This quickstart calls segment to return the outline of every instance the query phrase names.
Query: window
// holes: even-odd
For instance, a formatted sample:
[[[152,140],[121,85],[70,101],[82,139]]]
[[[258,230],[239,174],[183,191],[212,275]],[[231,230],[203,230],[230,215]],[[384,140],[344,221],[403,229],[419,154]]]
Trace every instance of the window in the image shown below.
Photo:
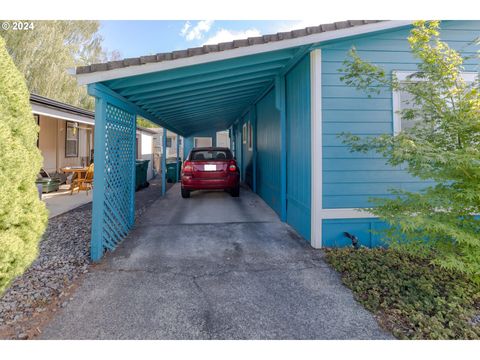
[[[251,122],[249,120],[248,125],[248,150],[251,151],[252,151],[253,147],[253,134]]]
[[[78,123],[72,122],[68,122],[67,120],[66,125],[66,129],[65,152],[65,157],[78,157],[78,152],[79,132]]]
[[[194,140],[194,147],[211,147],[212,145],[212,138],[210,137],[195,137]]]
[[[413,97],[411,94],[404,91],[393,91],[393,117],[394,121],[393,128],[394,135],[398,134],[402,129],[406,129],[410,128],[414,126],[416,121],[419,121],[420,119],[407,120],[403,120],[401,117],[400,111],[405,110],[403,109],[413,108],[415,104],[412,104]],[[415,72],[401,71],[395,71],[394,74],[397,78],[399,82],[405,82],[409,81],[413,82],[418,81],[422,81],[421,79],[409,78]],[[468,84],[474,82],[477,75],[477,73],[469,72],[465,72],[461,74],[463,78]]]
[[[242,143],[245,144],[247,143],[247,125],[248,124],[244,123],[242,129]]]
[[[198,160],[200,161],[205,160],[209,160],[213,161],[217,160],[220,161],[225,160],[229,160],[233,159],[232,153],[228,150],[193,150],[190,156],[190,160]]]
[[[171,137],[167,137],[167,142],[166,146],[167,148],[171,148],[172,146],[172,139]]]

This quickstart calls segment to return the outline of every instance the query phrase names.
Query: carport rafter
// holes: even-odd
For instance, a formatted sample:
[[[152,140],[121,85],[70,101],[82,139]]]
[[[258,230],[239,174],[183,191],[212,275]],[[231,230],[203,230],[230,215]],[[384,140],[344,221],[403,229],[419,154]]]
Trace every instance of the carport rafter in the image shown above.
[[[244,108],[244,104],[235,104],[227,106],[220,106],[213,109],[211,108],[200,111],[191,112],[182,114],[181,117],[174,114],[170,116],[173,118],[180,118],[179,122],[183,122],[185,124],[191,123],[194,119],[196,124],[202,121],[202,115],[206,119],[215,115],[222,114],[226,115],[231,114],[229,117],[234,119],[236,117],[230,112],[235,111],[235,113],[239,113]]]
[[[147,100],[143,97],[132,96],[128,98],[131,101],[136,101],[137,105],[142,105],[146,103],[154,104],[158,101],[177,99],[181,97],[188,97],[197,94],[200,89],[202,94],[214,92],[220,90],[225,90],[236,87],[249,84],[253,84],[264,79],[270,79],[278,72],[275,70],[268,71],[256,72],[246,76],[242,76],[241,78],[235,77],[234,79],[228,78],[224,78],[220,80],[217,80],[206,83],[202,82],[194,84],[185,85],[180,87],[173,87],[167,90],[162,90],[160,94],[156,93],[154,97],[151,97]]]
[[[260,84],[255,87],[244,88],[239,90],[222,95],[211,96],[201,97],[188,102],[183,101],[165,105],[149,108],[149,110],[153,112],[157,112],[161,114],[166,114],[170,112],[175,111],[179,109],[201,109],[205,107],[210,107],[219,105],[223,104],[232,100],[239,100],[256,94],[264,85]]]
[[[196,99],[204,97],[214,97],[219,95],[217,94],[225,94],[226,90],[237,91],[243,89],[247,89],[252,86],[260,84],[264,84],[271,81],[271,76],[274,74],[270,74],[267,76],[263,76],[254,80],[245,81],[229,85],[225,85],[217,87],[208,88],[208,90],[202,91],[204,90],[198,91],[200,90],[189,91],[179,96],[171,95],[172,96],[159,97],[158,100],[146,102],[149,108],[153,108],[158,105],[166,104],[172,104],[187,101],[192,98]]]
[[[241,79],[241,77],[254,73],[261,75],[262,72],[269,72],[282,69],[286,62],[273,62],[259,65],[254,68],[250,66],[244,66],[227,71],[216,71],[206,75],[198,75],[180,79],[173,81],[161,81],[158,83],[145,86],[140,89],[135,88],[131,89],[128,88],[118,93],[125,97],[135,96],[135,101],[151,98],[154,94],[165,90],[183,86],[187,86],[197,84],[206,84],[211,81],[215,81],[229,78],[230,80]]]

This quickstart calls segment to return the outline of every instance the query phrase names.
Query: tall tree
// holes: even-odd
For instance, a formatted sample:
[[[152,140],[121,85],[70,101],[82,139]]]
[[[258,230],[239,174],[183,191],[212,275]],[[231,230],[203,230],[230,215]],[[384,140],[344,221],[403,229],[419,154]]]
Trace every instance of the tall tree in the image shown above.
[[[87,93],[85,87],[79,86],[74,78],[67,73],[67,69],[92,63],[105,61],[109,57],[102,47],[102,38],[99,33],[100,21],[33,21],[33,29],[27,30],[0,30],[0,34],[5,40],[7,49],[19,71],[24,75],[29,91],[35,93],[74,105],[93,109],[93,100]],[[113,53],[113,57],[117,57],[119,53]]]

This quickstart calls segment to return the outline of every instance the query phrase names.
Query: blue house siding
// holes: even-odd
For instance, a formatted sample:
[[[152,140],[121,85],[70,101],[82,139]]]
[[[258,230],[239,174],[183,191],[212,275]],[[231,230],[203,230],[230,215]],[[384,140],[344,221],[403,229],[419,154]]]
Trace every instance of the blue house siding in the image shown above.
[[[257,122],[256,126],[257,164],[256,176],[257,186],[257,192],[270,207],[279,215],[281,211],[280,193],[281,189],[280,180],[280,114],[275,105],[275,88],[266,94],[256,105]]]
[[[374,247],[385,246],[385,244],[382,240],[382,235],[378,232],[387,228],[387,224],[375,218],[364,218],[362,219],[337,219],[323,220],[322,225],[322,232],[323,246],[328,247],[346,247],[352,245],[351,240],[344,236],[344,232],[348,232],[358,237],[360,245],[368,247]]]
[[[380,94],[368,98],[366,94],[343,84],[340,78],[343,74],[338,71],[353,45],[361,58],[381,66],[389,73],[396,70],[415,71],[417,61],[411,54],[407,39],[411,28],[404,28],[376,34],[368,35],[347,40],[333,42],[322,46],[322,64],[323,172],[323,209],[344,208],[358,208],[371,206],[368,200],[371,197],[389,197],[387,189],[396,188],[417,191],[429,184],[409,176],[402,167],[390,168],[378,154],[372,153],[365,154],[351,153],[338,136],[343,132],[349,132],[358,135],[373,136],[393,132],[392,92],[386,88],[381,88]],[[451,47],[461,51],[465,55],[473,55],[479,48],[470,42],[480,35],[480,21],[447,21],[441,23],[441,38],[447,41]],[[478,60],[472,59],[466,62],[465,71],[477,71]],[[325,235],[330,236],[329,228],[326,224]]]
[[[306,56],[285,76],[286,102],[286,129],[287,163],[287,222],[299,232],[306,240],[310,240],[311,181],[311,122],[310,99],[310,57]]]

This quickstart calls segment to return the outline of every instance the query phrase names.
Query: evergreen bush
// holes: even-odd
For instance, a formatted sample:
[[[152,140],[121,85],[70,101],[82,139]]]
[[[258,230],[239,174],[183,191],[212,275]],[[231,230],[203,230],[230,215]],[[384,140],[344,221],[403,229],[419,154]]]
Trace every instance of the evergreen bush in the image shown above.
[[[47,219],[47,211],[44,204],[40,201],[35,183],[36,177],[42,165],[42,158],[39,150],[36,145],[38,127],[33,117],[29,101],[29,94],[24,78],[16,68],[6,49],[4,40],[0,36],[0,293],[2,293],[13,279],[24,272],[37,256],[39,241],[46,227]]]

